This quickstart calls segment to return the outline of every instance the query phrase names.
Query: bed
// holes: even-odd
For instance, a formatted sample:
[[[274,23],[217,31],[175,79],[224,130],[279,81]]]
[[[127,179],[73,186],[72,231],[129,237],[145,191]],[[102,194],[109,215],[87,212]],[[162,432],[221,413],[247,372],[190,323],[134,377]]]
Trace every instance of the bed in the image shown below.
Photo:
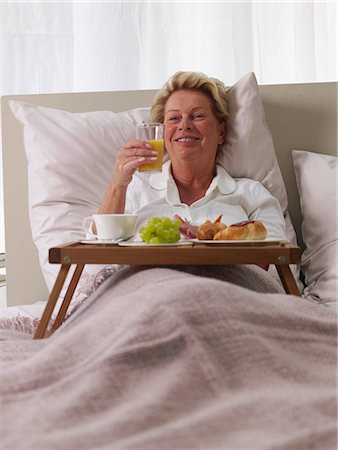
[[[230,121],[228,136],[220,161],[233,176],[256,178],[279,200],[284,211],[289,239],[303,249],[301,270],[293,268],[302,293],[301,298],[285,294],[274,274],[253,266],[203,267],[101,267],[87,273],[83,278],[64,324],[49,338],[35,342],[32,338],[59,268],[48,263],[48,248],[85,237],[80,219],[95,212],[107,182],[115,152],[124,141],[131,137],[136,123],[149,117],[149,106],[156,91],[143,91],[2,96],[2,123],[8,307],[0,313],[1,375],[3,430],[1,438],[3,448],[40,448],[179,449],[183,448],[332,449],[337,446],[336,347],[337,258],[337,83],[328,83],[258,86],[254,74],[249,73],[229,89]]]

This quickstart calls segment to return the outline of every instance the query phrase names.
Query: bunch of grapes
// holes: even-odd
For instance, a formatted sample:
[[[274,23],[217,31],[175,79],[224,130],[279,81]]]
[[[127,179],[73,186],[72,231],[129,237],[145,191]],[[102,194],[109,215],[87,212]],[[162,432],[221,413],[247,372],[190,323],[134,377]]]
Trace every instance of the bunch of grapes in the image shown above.
[[[180,233],[179,229],[181,222],[176,219],[172,220],[167,217],[151,217],[148,221],[144,226],[140,227],[139,233],[143,241],[149,244],[174,243],[180,240]]]

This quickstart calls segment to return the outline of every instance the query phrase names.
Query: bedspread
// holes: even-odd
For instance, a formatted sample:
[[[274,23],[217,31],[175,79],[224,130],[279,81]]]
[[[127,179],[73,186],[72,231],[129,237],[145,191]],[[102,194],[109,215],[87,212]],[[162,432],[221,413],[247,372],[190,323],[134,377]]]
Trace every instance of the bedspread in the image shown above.
[[[241,449],[330,450],[336,448],[337,418],[336,375],[336,315],[331,309],[305,299],[284,294],[262,269],[236,266],[225,269],[198,268],[126,268],[105,280],[80,308],[49,338],[35,341],[19,332],[4,330],[1,343],[1,430],[0,447],[4,449],[147,449]]]

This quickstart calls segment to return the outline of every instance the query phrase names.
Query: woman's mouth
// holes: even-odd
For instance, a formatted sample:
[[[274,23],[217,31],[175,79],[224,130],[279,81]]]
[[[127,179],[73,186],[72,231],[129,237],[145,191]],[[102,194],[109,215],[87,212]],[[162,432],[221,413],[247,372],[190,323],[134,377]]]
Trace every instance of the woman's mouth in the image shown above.
[[[182,138],[176,139],[177,142],[186,143],[190,142],[194,142],[199,139],[195,137],[180,137]]]

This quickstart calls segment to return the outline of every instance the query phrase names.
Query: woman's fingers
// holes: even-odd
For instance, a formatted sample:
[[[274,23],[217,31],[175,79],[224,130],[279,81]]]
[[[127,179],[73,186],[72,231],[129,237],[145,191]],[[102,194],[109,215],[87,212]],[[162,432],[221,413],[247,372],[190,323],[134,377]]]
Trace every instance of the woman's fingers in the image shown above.
[[[153,151],[150,144],[145,141],[137,140],[132,140],[127,143],[127,144],[123,146],[118,155],[124,158],[147,157],[153,157],[157,155],[157,152]]]
[[[156,151],[151,150],[151,145],[145,141],[137,140],[131,140],[121,148],[117,155],[114,172],[115,183],[123,185],[129,184],[134,173],[141,164],[152,163],[156,161],[158,155]]]
[[[144,141],[136,140],[132,140],[121,149],[118,156],[123,162],[128,162],[128,160],[132,159],[134,160],[138,158],[157,158],[157,152],[151,149],[151,145]]]
[[[122,165],[122,170],[127,176],[127,174],[131,174],[132,175],[140,165],[148,163],[152,163],[156,161],[158,157],[151,155],[150,157],[148,156],[141,156],[143,157],[137,156],[138,157],[131,158]]]
[[[142,148],[151,149],[151,145],[146,141],[141,140],[137,139],[134,139],[129,141],[122,147],[127,149],[138,148]]]

